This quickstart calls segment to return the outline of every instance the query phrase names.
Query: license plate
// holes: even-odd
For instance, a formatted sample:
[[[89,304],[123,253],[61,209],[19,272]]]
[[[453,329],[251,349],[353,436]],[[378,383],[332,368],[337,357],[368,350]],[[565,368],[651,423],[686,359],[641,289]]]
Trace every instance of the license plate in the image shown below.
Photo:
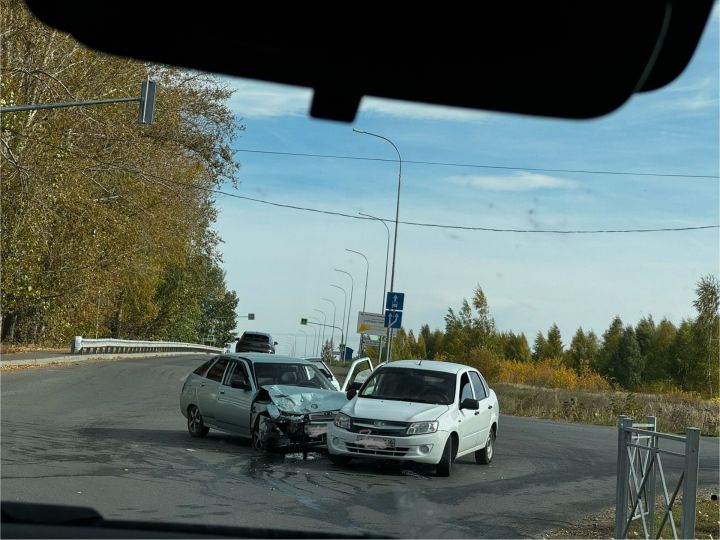
[[[327,434],[328,430],[328,425],[305,425],[305,433],[310,437],[318,437]]]
[[[391,439],[371,437],[360,435],[355,442],[359,445],[365,446],[366,448],[387,449],[395,449],[395,440]]]

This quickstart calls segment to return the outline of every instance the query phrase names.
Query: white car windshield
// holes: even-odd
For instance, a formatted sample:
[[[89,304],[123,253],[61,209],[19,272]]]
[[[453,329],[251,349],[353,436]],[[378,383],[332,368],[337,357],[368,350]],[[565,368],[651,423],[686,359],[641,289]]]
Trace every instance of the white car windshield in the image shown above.
[[[361,398],[366,398],[427,403],[435,403],[449,405],[454,401],[455,391],[455,375],[450,373],[418,369],[401,369],[387,367],[376,371],[359,393]]]
[[[314,366],[309,364],[291,363],[255,363],[255,369],[256,379],[259,386],[274,385],[284,385],[335,390],[335,389],[323,374]]]

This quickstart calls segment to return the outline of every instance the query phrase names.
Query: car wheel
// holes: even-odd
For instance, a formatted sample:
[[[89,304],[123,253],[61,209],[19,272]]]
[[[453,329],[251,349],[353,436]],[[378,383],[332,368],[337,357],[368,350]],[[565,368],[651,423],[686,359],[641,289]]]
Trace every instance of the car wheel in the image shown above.
[[[453,459],[453,437],[449,436],[446,443],[441,459],[436,468],[436,475],[440,477],[449,477],[451,471]]]
[[[257,450],[263,450],[263,445],[261,439],[260,441],[260,436],[259,432],[260,428],[260,421],[261,417],[258,416],[254,425],[251,436],[251,443],[253,448]]]
[[[202,416],[199,410],[196,406],[193,405],[189,407],[187,420],[189,433],[193,437],[204,437],[209,433],[209,428],[204,425]]]
[[[262,414],[257,417],[257,418],[251,434],[251,443],[253,448],[257,450],[270,451],[274,450],[275,446],[275,440],[270,437],[266,437],[265,441],[262,440],[260,434],[260,423],[262,418],[268,418],[266,415]]]
[[[351,460],[352,459],[350,456],[340,455],[328,454],[328,456],[331,462],[336,465],[341,466],[347,465]]]
[[[495,432],[492,428],[489,433],[488,440],[486,446],[482,449],[475,452],[475,458],[477,463],[482,464],[489,464],[492,460],[494,454]]]

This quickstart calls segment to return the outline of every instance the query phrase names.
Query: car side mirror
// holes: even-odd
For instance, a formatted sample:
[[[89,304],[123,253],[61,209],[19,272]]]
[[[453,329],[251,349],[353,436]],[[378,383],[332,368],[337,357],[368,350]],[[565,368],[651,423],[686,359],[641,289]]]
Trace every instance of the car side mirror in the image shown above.
[[[477,410],[479,409],[479,401],[471,398],[467,398],[462,401],[460,405],[460,409]]]
[[[231,384],[231,388],[246,390],[251,390],[251,386],[247,383],[243,381],[232,381]]]
[[[275,345],[273,346],[277,346],[278,344],[278,343],[276,340],[273,344]]]
[[[348,400],[350,400],[354,398],[357,394],[357,390],[356,388],[352,388],[348,390],[347,389],[346,396]]]

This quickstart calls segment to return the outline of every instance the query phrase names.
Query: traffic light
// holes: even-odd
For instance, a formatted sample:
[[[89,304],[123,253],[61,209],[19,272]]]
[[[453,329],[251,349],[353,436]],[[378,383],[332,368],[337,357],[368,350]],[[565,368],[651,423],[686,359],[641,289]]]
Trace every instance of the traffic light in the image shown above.
[[[140,105],[139,110],[138,123],[143,124],[152,124],[154,114],[156,90],[156,81],[144,80],[141,85]]]
[[[248,316],[248,320],[255,320],[255,314],[253,313],[249,313]]]
[[[303,325],[307,325],[307,323],[308,319],[306,318],[301,318],[301,320],[300,324]]]

